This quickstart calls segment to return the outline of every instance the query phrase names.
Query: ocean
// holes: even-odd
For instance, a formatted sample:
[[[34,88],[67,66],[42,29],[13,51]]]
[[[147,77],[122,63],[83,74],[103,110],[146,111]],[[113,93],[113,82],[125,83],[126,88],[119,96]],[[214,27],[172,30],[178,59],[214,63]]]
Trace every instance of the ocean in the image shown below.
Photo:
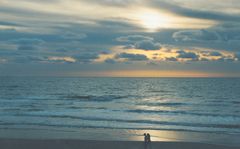
[[[221,142],[228,144],[240,142],[240,78],[89,78],[67,77],[0,77],[0,137],[37,138],[67,138],[100,140],[103,139],[111,139],[122,140],[131,138],[136,140],[141,139],[143,132],[150,132],[155,140],[177,140],[184,141],[188,140],[215,143]]]

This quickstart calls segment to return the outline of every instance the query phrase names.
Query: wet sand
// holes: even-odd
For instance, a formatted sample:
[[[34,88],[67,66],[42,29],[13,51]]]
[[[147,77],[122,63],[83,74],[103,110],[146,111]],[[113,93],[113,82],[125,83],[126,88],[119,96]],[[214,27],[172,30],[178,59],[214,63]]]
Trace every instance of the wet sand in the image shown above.
[[[48,140],[40,139],[0,139],[0,148],[3,149],[144,149],[144,143],[139,141],[92,141],[81,140],[53,139],[46,139]],[[218,145],[199,143],[177,142],[152,142],[152,149],[239,149],[240,147]]]

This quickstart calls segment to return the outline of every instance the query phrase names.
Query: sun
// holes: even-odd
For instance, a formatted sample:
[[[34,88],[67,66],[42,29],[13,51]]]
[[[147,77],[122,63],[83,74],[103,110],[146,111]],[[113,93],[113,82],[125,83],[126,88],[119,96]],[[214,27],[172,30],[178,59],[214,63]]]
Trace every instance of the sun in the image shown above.
[[[161,28],[167,28],[167,27],[169,23],[167,17],[163,15],[156,12],[152,12],[148,11],[150,12],[146,12],[139,14],[139,19],[141,26],[142,26],[147,29],[152,31],[157,30]]]

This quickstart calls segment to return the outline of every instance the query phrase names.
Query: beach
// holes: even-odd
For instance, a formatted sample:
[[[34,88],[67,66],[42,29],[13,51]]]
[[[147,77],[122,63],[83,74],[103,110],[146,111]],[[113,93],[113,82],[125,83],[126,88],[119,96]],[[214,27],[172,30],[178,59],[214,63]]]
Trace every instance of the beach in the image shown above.
[[[144,143],[140,141],[94,141],[78,140],[56,139],[50,139],[46,140],[42,139],[33,139],[35,140],[29,139],[0,139],[0,143],[1,149],[114,149],[144,149]],[[159,149],[157,148],[166,149],[218,149],[239,149],[239,147],[228,146],[220,145],[207,144],[199,143],[177,142],[152,142],[152,149]]]

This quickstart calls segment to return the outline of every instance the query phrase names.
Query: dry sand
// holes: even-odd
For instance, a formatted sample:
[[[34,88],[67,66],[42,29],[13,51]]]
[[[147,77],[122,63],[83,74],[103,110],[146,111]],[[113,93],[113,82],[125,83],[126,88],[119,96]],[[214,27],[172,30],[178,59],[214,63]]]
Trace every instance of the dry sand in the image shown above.
[[[131,141],[93,141],[73,140],[61,140],[57,139],[53,140],[54,139],[48,140],[24,139],[0,139],[0,149],[144,149],[144,145],[143,142]],[[176,142],[152,142],[152,149],[240,149],[240,147],[233,147],[229,146],[217,145],[198,143]]]

